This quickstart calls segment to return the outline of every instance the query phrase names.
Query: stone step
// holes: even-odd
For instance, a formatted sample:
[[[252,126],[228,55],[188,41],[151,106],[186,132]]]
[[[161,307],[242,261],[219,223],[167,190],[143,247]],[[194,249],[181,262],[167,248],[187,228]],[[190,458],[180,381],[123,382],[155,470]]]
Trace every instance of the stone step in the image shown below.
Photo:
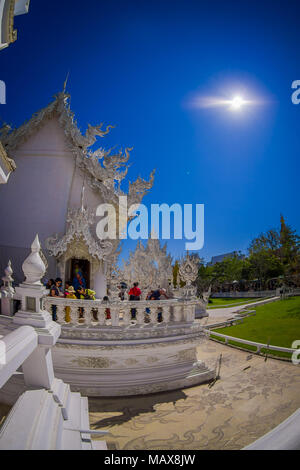
[[[107,450],[107,446],[106,441],[98,440],[92,440],[92,450]]]
[[[79,431],[89,431],[88,399],[82,396],[77,392],[71,392],[69,386],[59,379],[55,379],[51,390],[40,389],[27,391],[22,394],[8,415],[0,431],[0,449],[15,450],[19,449],[48,450],[52,449],[79,450],[106,449],[106,445],[105,441],[98,441],[92,442],[90,432],[83,433]]]
[[[63,421],[60,409],[57,404],[53,399],[53,395],[44,389],[28,391],[21,395],[7,417],[0,431],[0,449],[14,450],[21,449],[27,449],[42,450],[59,448],[60,431]]]
[[[54,383],[52,387],[53,395],[54,395],[54,399],[58,398],[59,402],[60,405],[67,411],[70,405],[71,395],[70,387],[69,384],[64,383],[61,379],[54,379]]]
[[[68,418],[65,422],[65,424],[64,428],[67,429],[81,429],[81,397],[80,393],[76,392],[70,392],[66,410]]]

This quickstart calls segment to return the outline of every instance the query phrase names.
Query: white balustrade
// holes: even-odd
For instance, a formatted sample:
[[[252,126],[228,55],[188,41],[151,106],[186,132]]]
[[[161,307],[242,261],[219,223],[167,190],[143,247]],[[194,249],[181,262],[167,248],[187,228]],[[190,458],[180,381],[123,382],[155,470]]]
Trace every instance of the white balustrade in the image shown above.
[[[145,325],[149,326],[162,323],[164,325],[175,322],[192,323],[195,318],[195,306],[198,300],[165,299],[167,300],[151,300],[129,301],[125,300],[109,301],[105,302],[97,300],[70,299],[50,296],[44,298],[44,308],[50,312],[56,310],[57,322],[63,325],[80,325],[93,326],[97,325],[104,326],[112,326],[123,327],[140,325],[141,326]]]

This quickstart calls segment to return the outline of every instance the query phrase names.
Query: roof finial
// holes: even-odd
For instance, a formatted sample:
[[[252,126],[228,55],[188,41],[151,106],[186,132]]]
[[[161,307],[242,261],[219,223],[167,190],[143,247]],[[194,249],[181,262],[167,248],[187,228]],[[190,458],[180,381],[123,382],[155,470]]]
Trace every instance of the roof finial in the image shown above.
[[[68,81],[70,71],[68,71],[67,74],[66,78],[64,82],[63,89],[63,94],[65,94],[66,90],[67,83]]]

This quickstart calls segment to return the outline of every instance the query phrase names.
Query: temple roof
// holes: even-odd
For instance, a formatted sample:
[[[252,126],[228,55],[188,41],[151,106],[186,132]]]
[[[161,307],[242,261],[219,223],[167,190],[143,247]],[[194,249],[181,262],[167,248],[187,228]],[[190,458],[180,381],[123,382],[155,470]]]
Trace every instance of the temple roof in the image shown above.
[[[73,113],[70,108],[69,103],[70,95],[63,91],[54,95],[54,100],[50,102],[47,106],[34,113],[29,120],[25,121],[20,127],[13,129],[6,125],[1,130],[1,139],[5,146],[10,150],[14,150],[17,148],[39,129],[40,129],[47,119],[50,119],[56,116],[60,125],[64,130],[66,136],[73,146],[75,146],[81,149],[86,149],[96,142],[96,135],[103,137],[105,135],[106,135],[113,126],[109,126],[104,130],[101,129],[102,125],[93,127],[89,125],[85,135],[83,135],[78,127]]]
[[[5,150],[11,154],[16,150],[44,125],[45,121],[56,117],[66,137],[69,149],[75,156],[77,166],[87,173],[87,181],[90,187],[101,192],[103,199],[117,205],[119,195],[125,195],[120,188],[120,184],[127,174],[128,168],[127,162],[130,156],[130,149],[126,148],[123,154],[122,150],[115,154],[112,154],[112,149],[107,150],[101,147],[95,150],[90,149],[96,142],[98,137],[103,137],[108,134],[110,130],[114,126],[109,125],[102,129],[103,125],[93,126],[89,125],[84,135],[80,130],[69,103],[70,95],[66,93],[65,90],[56,94],[53,101],[39,111],[33,114],[29,120],[23,123],[20,127],[13,129],[9,125],[4,125],[0,130],[0,139],[4,146]],[[154,177],[154,170],[150,176],[149,182],[140,177],[132,183],[129,183],[128,198],[128,205],[140,203],[146,192],[152,188]]]

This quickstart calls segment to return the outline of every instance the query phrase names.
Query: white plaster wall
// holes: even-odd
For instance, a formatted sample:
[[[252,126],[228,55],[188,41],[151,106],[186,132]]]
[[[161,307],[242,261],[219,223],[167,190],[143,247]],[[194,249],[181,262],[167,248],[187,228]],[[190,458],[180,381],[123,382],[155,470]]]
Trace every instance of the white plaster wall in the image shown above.
[[[38,233],[42,244],[47,237],[57,232],[63,234],[65,230],[65,221],[75,164],[75,158],[68,148],[63,131],[55,118],[46,122],[41,129],[31,137],[12,155],[18,168],[11,176],[7,184],[0,187],[0,217],[1,223],[0,246],[29,247],[36,233]]]
[[[103,266],[101,262],[101,265],[99,269],[95,274],[94,281],[94,289],[96,293],[96,297],[101,299],[105,296],[107,295],[107,282],[106,277],[103,271]]]

